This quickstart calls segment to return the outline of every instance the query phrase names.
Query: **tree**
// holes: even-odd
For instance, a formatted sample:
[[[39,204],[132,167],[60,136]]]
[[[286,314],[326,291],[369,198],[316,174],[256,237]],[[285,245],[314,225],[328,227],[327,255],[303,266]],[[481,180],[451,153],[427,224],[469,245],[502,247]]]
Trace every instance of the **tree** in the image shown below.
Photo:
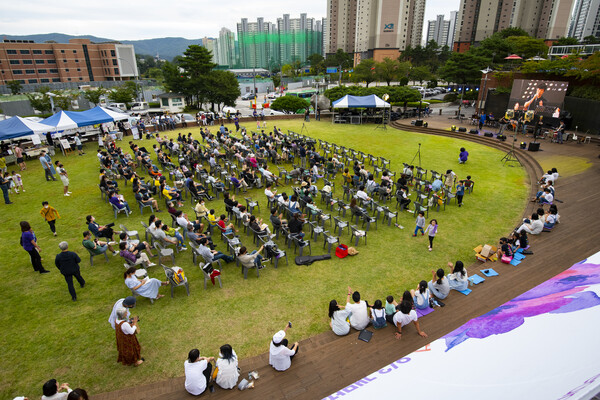
[[[69,109],[72,96],[68,92],[58,90],[50,92],[50,87],[44,86],[39,88],[38,93],[31,93],[26,95],[32,107],[37,110],[43,113],[48,111],[53,112],[59,109],[67,111]],[[52,103],[54,103],[55,110],[52,109]],[[50,99],[52,96],[52,102]]]
[[[271,105],[271,107],[273,110],[289,112],[292,113],[296,113],[298,110],[303,109],[310,107],[310,103],[303,99],[296,96],[287,95],[275,99]]]
[[[239,82],[233,73],[229,71],[215,70],[210,72],[207,76],[208,83],[207,88],[207,97],[211,103],[213,112],[214,110],[214,104],[223,104],[226,106],[235,106],[236,100],[240,95]]]
[[[584,37],[582,41],[583,44],[596,44],[600,43],[600,38],[598,38],[593,35],[589,35],[589,36]]]
[[[164,79],[165,88],[171,92],[185,94],[186,88],[186,79],[182,72],[177,65],[170,62],[166,62],[162,67],[162,71]]]
[[[334,66],[343,68],[351,66],[353,63],[353,57],[341,49],[338,49],[335,54],[330,55],[326,58],[325,62],[326,66]]]
[[[109,92],[108,97],[110,100],[116,103],[124,103],[128,107],[131,102],[133,102],[135,93],[130,86],[123,85],[115,87]]]
[[[555,44],[558,45],[562,46],[569,45],[578,45],[579,43],[577,39],[578,38],[570,37],[562,37],[558,39]]]
[[[282,75],[289,77],[295,77],[296,75],[296,71],[294,67],[290,64],[286,64],[282,66]]]
[[[596,52],[585,60],[579,61],[575,64],[575,68],[570,69],[564,74],[567,76],[574,76],[580,80],[585,80],[589,79],[596,84],[600,82],[600,53]],[[568,57],[571,58],[576,58],[574,57]]]
[[[20,81],[16,80],[12,80],[6,82],[7,87],[12,91],[10,92],[14,95],[16,95],[21,92],[22,86],[22,85]]]
[[[325,61],[324,57],[320,54],[316,53],[314,53],[307,58],[307,62],[310,64],[311,68],[311,73],[315,75],[317,75],[321,74],[325,72]]]
[[[375,69],[376,62],[372,59],[364,59],[354,68],[353,81],[358,82],[362,82],[362,81],[366,82],[366,88],[371,83],[376,80]]]
[[[100,98],[105,95],[108,91],[102,87],[98,87],[100,88],[85,90],[83,93],[83,97],[91,103],[95,105],[101,104],[100,103]]]
[[[448,82],[453,82],[461,84],[474,83],[478,82],[482,75],[481,71],[486,65],[488,61],[486,58],[467,52],[465,53],[453,53],[451,57],[439,71],[439,75]]]
[[[163,80],[163,73],[162,69],[157,67],[153,67],[148,70],[147,75],[148,78],[156,80],[158,82],[162,82]]]
[[[548,47],[542,39],[538,39],[529,37],[521,36],[512,36],[505,39],[512,44],[513,53],[520,55],[524,58],[528,58],[533,57],[537,55],[541,56],[545,56],[548,51]]]
[[[497,32],[500,37],[504,39],[511,37],[519,36],[523,36],[528,37],[529,35],[526,31],[521,28],[517,27],[510,27],[498,32]]]
[[[378,77],[379,78],[387,83],[388,87],[390,85],[392,80],[398,78],[399,61],[390,59],[391,58],[386,57],[383,61],[376,64],[375,66],[375,70]]]
[[[409,78],[414,81],[418,81],[422,85],[423,81],[427,81],[433,78],[433,76],[429,69],[425,66],[421,66],[419,67],[415,67],[411,68],[409,74]]]

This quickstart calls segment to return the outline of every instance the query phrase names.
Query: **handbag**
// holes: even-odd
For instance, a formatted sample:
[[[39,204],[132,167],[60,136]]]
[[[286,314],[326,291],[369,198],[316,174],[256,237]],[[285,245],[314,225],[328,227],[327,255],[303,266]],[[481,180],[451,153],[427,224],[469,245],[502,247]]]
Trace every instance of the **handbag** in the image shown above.
[[[348,254],[348,248],[345,244],[341,244],[336,248],[335,255],[340,258],[345,258]]]
[[[509,256],[506,256],[504,253],[501,258],[501,262],[503,263],[510,264],[511,260],[512,262],[513,257]]]

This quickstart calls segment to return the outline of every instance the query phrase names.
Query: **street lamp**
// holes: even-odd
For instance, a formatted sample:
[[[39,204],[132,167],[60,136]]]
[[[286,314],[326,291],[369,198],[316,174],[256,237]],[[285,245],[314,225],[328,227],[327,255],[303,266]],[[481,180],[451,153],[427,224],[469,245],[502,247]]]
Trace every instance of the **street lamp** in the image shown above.
[[[134,75],[134,79],[136,90],[136,100],[140,100],[140,96],[141,94],[139,89],[138,88],[138,78],[137,69],[133,68],[132,64],[127,60],[123,58],[119,57],[118,58],[119,60],[124,61],[128,64],[132,71]]]
[[[51,92],[47,92],[46,94],[48,95],[50,100],[51,106],[51,111],[53,114],[55,109],[53,97],[57,96],[57,95]]]

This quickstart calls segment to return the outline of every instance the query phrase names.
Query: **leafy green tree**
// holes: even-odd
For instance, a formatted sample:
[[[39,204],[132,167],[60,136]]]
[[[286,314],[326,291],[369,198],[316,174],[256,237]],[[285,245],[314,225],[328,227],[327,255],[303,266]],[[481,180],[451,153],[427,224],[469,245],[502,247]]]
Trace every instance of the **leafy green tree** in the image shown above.
[[[497,32],[500,37],[504,39],[506,39],[510,37],[521,36],[528,37],[529,35],[526,31],[521,28],[517,27],[510,27],[498,32]]]
[[[286,64],[282,66],[282,75],[289,77],[295,77],[296,75],[296,71],[292,64]]]
[[[153,67],[148,70],[147,74],[146,74],[148,78],[156,80],[158,82],[162,82],[163,80],[163,72],[161,68],[155,67]]]
[[[36,110],[42,113],[45,113],[51,111],[51,107],[50,96],[44,93],[27,93],[26,95],[29,101],[31,106]]]
[[[162,71],[164,79],[165,88],[171,92],[185,94],[186,90],[186,84],[187,80],[182,71],[180,71],[179,67],[173,63],[167,62],[162,66]]]
[[[351,95],[358,96],[362,94],[363,87],[354,85],[355,86],[338,86],[328,89],[324,93],[325,97],[327,97],[332,102],[341,98],[346,95]]]
[[[38,93],[30,93],[26,95],[32,107],[37,110],[43,113],[46,112],[54,112],[60,109],[65,111],[69,109],[72,97],[68,92],[56,90],[52,92],[52,100],[51,102],[50,88],[46,86],[38,88]],[[52,101],[56,109],[52,110]]]
[[[411,68],[409,74],[409,78],[414,81],[418,81],[422,85],[423,81],[427,81],[433,78],[433,76],[428,67],[424,66],[419,66],[421,67],[415,67]]]
[[[562,45],[560,46],[571,45],[578,45],[579,43],[577,39],[578,38],[570,37],[561,37],[556,41],[556,45]]]
[[[311,73],[315,75],[319,75],[325,72],[325,61],[324,57],[320,54],[316,53],[314,53],[307,58],[307,62],[310,64],[311,68]]]
[[[600,38],[598,38],[593,35],[589,35],[589,36],[584,37],[582,41],[583,44],[596,44],[600,43]]]
[[[376,73],[378,78],[386,82],[389,87],[392,81],[398,78],[399,74],[399,61],[390,59],[391,58],[386,57],[382,62],[376,63],[375,68]]]
[[[448,82],[453,82],[461,84],[474,83],[478,82],[482,75],[481,70],[486,67],[488,60],[483,57],[475,55],[469,52],[464,53],[453,53],[451,57],[439,71],[439,75]]]
[[[91,103],[95,105],[96,105],[100,104],[100,100],[102,96],[104,96],[108,91],[102,87],[99,87],[95,89],[91,89],[83,91],[83,97]]]
[[[273,82],[274,87],[279,87],[281,83],[281,77],[279,75],[275,74],[271,76],[271,78]]]
[[[306,100],[298,97],[290,95],[286,95],[275,99],[271,105],[271,109],[278,111],[284,111],[294,113],[298,110],[303,109],[310,107],[310,103]]]
[[[207,97],[211,104],[211,108],[214,112],[214,104],[223,104],[226,106],[235,106],[236,100],[240,95],[239,83],[234,74],[229,71],[217,70],[213,70],[207,76],[208,83],[207,86]]]
[[[343,49],[338,49],[335,54],[330,55],[326,57],[325,64],[327,66],[334,66],[344,68],[350,67],[353,63],[353,57],[349,54],[343,51]]]
[[[366,82],[366,87],[368,87],[370,83],[374,82],[376,79],[375,68],[376,62],[372,59],[364,59],[355,67],[353,73],[352,80],[356,82],[362,82],[362,81]]]
[[[7,88],[8,87],[13,95],[17,95],[21,91],[22,87],[22,85],[20,81],[16,80],[6,81]]]
[[[508,41],[512,44],[513,52],[520,55],[526,59],[537,55],[541,56],[545,56],[548,51],[548,47],[542,39],[538,39],[524,36],[512,36],[506,39]]]
[[[112,101],[116,103],[124,103],[129,108],[129,104],[133,102],[135,93],[130,86],[122,85],[113,88],[108,94],[108,98]]]
[[[592,55],[586,59],[581,61],[577,60],[573,68],[569,69],[565,74],[567,76],[573,76],[580,80],[589,80],[595,84],[600,84],[600,53],[597,52]],[[576,58],[574,57],[568,57],[571,58]]]

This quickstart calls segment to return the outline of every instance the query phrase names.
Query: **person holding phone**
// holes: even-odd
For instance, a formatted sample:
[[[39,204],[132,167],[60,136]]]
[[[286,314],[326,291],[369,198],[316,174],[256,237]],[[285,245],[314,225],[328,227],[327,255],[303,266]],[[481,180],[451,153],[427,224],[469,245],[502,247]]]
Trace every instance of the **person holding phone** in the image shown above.
[[[299,345],[296,341],[291,349],[287,347],[288,341],[285,337],[288,329],[292,327],[291,322],[288,322],[284,329],[277,332],[274,336],[270,345],[269,364],[275,369],[279,371],[284,371],[290,368],[292,358],[297,354]]]

